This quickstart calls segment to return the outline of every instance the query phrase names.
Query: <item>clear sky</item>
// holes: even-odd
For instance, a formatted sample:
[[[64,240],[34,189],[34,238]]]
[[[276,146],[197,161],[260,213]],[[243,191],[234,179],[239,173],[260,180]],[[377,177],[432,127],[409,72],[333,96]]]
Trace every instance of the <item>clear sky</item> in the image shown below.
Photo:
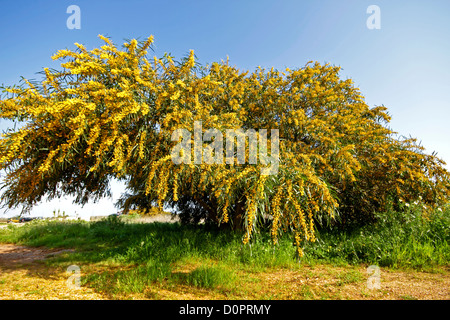
[[[68,48],[74,49],[74,42],[85,44],[89,50],[102,44],[97,34],[109,35],[115,43],[122,44],[125,39],[138,38],[143,39],[152,34],[155,38],[155,55],[160,57],[167,51],[179,59],[193,49],[202,65],[229,57],[230,63],[244,70],[252,70],[259,66],[278,69],[302,67],[310,60],[342,66],[342,78],[352,78],[365,97],[369,106],[386,105],[392,118],[390,127],[401,134],[418,138],[429,153],[436,151],[440,157],[450,164],[450,124],[450,0],[413,1],[319,0],[313,1],[291,0],[258,0],[196,1],[90,0],[26,1],[0,1],[0,84],[11,85],[19,82],[21,76],[31,79],[40,77],[36,73],[47,67],[59,67],[50,57],[59,49]],[[72,215],[76,211],[81,215],[115,213],[111,198],[83,208],[71,206],[70,199],[41,204],[33,210],[33,215],[49,215],[53,209],[61,209]],[[79,6],[81,14],[81,29],[68,29],[66,22],[71,14],[66,12],[70,4]],[[365,23],[371,14],[366,11],[371,4],[380,7],[380,29],[369,29]],[[4,129],[10,124],[0,119],[0,128]],[[120,194],[120,187],[114,186],[114,198]]]

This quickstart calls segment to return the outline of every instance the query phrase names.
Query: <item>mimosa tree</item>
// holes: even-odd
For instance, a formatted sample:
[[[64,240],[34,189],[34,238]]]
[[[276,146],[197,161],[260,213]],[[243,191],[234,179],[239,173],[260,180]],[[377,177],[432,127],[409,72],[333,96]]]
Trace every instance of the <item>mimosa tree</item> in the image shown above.
[[[2,184],[2,201],[6,207],[24,206],[28,210],[45,196],[52,198],[72,194],[78,204],[109,195],[109,181],[114,177],[125,182],[129,191],[120,201],[126,207],[172,204],[187,211],[195,207],[201,209],[209,220],[244,230],[244,244],[249,241],[261,217],[269,218],[274,243],[282,232],[291,231],[300,254],[302,240],[314,241],[314,227],[317,220],[341,215],[349,219],[369,219],[374,212],[386,209],[389,203],[415,200],[421,197],[423,202],[432,207],[448,201],[450,193],[450,176],[439,157],[426,154],[414,139],[399,139],[387,126],[390,119],[384,106],[370,108],[350,79],[344,80],[339,77],[339,67],[310,62],[300,69],[241,71],[227,61],[203,66],[198,65],[193,52],[177,63],[168,54],[161,58],[150,58],[147,52],[153,41],[152,36],[142,43],[132,39],[119,48],[107,38],[99,36],[105,44],[90,51],[78,43],[76,50],[60,50],[51,58],[61,60],[61,70],[44,69],[43,81],[7,88],[0,104],[0,117],[24,124],[20,128],[7,131],[0,140],[0,169],[7,171]],[[276,174],[264,174],[266,165],[258,152],[256,163],[249,163],[250,139],[245,144],[246,162],[242,163],[237,160],[214,163],[195,161],[195,150],[181,156],[191,160],[175,164],[172,153],[179,140],[173,138],[173,131],[183,129],[191,133],[192,144],[195,140],[194,123],[201,123],[200,136],[213,129],[225,136],[228,130],[256,130],[259,139],[261,130],[277,130],[279,138]],[[216,137],[213,142],[202,140],[200,160],[204,160],[208,144],[221,143]],[[267,147],[269,156],[275,152],[273,145],[260,145],[259,149]]]

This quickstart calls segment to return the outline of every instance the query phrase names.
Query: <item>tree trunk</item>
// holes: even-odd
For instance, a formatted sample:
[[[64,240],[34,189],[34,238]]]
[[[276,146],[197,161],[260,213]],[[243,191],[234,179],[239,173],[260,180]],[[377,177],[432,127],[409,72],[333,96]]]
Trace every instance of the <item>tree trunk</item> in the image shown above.
[[[245,212],[246,197],[244,195],[244,197],[236,201],[235,206],[235,212],[233,213],[232,220],[233,223],[232,228],[234,230],[242,230],[243,224],[243,220]]]
[[[217,214],[217,208],[218,207],[214,206],[213,207],[206,202],[200,197],[194,197],[195,201],[201,205],[207,212],[207,219],[215,223],[218,223],[219,221]]]

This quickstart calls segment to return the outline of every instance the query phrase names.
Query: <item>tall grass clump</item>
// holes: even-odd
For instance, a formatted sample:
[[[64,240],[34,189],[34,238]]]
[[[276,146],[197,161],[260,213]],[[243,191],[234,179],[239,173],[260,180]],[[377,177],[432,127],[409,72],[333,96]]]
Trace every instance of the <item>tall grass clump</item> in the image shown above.
[[[371,224],[347,230],[337,230],[329,229],[321,231],[316,243],[308,244],[305,249],[306,259],[350,263],[364,263],[377,264],[381,266],[402,267],[420,269],[429,269],[439,265],[448,265],[450,260],[449,232],[450,228],[450,210],[449,206],[431,211],[427,211],[425,207],[419,204],[407,204],[402,211],[389,210],[389,211],[375,214],[376,221]]]
[[[211,289],[219,287],[226,288],[232,286],[236,281],[236,275],[230,270],[224,267],[216,266],[200,266],[191,272],[187,274],[180,278],[181,282],[190,285],[203,288]]]

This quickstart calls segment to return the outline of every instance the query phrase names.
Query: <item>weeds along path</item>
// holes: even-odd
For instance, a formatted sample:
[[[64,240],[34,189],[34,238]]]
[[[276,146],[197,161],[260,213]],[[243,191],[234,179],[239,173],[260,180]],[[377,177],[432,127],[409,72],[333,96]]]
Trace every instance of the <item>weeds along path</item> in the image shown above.
[[[190,287],[184,285],[165,288],[160,286],[156,299],[232,299],[376,299],[397,299],[450,300],[450,272],[446,267],[437,273],[392,270],[381,268],[380,281],[380,290],[368,290],[367,285],[368,277],[365,266],[344,266],[316,265],[305,267],[299,270],[280,269],[257,273],[242,274],[242,279],[254,278],[241,284],[247,288],[225,295],[221,292]],[[67,267],[54,267],[46,264],[45,259],[57,255],[65,255],[69,250],[25,247],[12,244],[0,244],[0,299],[22,299],[26,300],[49,299],[80,299],[84,300],[109,299],[108,295],[103,295],[88,287],[72,288],[67,285],[67,281],[70,276],[66,271]],[[114,299],[127,299],[131,298],[148,299],[153,296],[137,293],[132,295],[114,296]],[[97,268],[93,265],[92,270]]]

